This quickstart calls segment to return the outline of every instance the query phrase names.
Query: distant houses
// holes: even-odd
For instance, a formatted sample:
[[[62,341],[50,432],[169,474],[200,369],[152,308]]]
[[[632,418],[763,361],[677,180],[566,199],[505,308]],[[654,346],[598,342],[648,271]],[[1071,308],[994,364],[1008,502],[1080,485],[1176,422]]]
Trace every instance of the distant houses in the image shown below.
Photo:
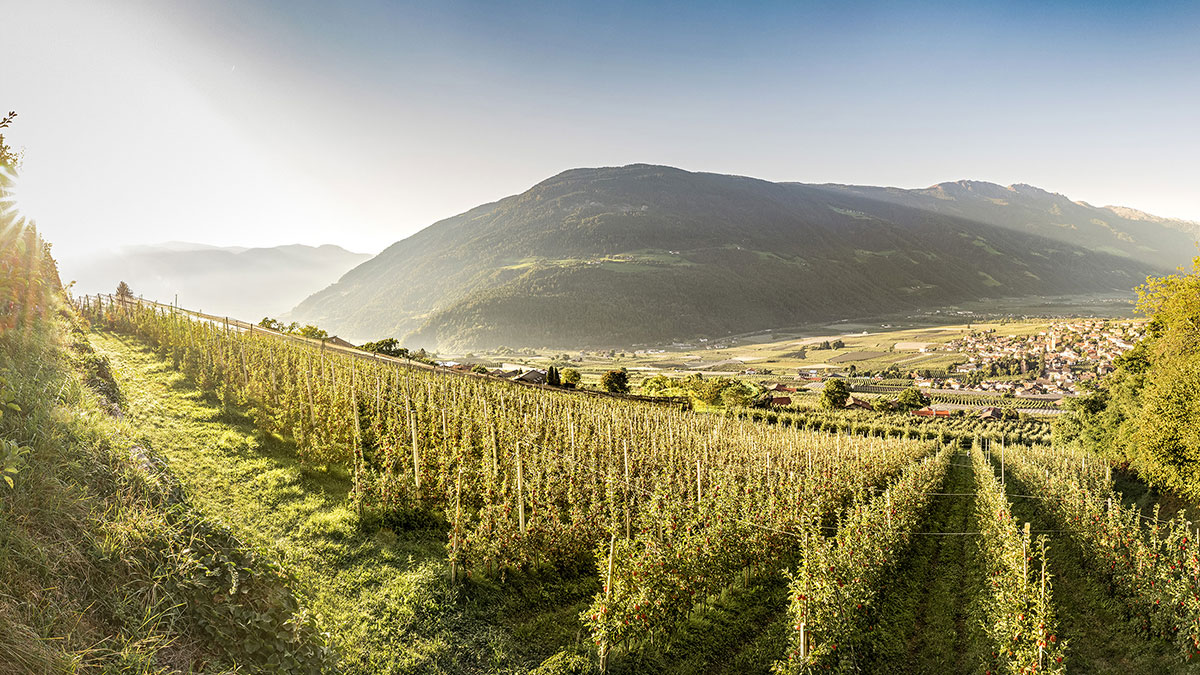
[[[488,372],[487,374],[493,377],[533,384],[546,384],[546,371],[538,369],[512,369],[508,370],[502,369],[495,369]]]
[[[979,420],[1002,420],[1004,416],[1003,412],[998,408],[993,406],[989,406],[981,409],[978,415]]]
[[[952,412],[951,410],[945,409],[935,409],[931,407],[925,407],[912,411],[912,415],[920,417],[950,417]]]
[[[513,380],[533,384],[545,384],[547,381],[546,371],[534,369],[532,369],[511,379]]]
[[[847,398],[844,408],[851,409],[858,408],[856,409],[874,410],[874,408],[870,402],[866,400],[851,396]]]

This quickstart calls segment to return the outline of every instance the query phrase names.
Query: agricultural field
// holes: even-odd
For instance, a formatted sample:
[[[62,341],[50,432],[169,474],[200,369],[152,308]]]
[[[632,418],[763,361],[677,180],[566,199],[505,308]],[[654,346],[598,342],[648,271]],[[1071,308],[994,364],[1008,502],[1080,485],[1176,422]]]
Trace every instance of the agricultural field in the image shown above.
[[[879,324],[855,326],[849,331],[845,325],[825,326],[827,330],[801,333],[776,332],[742,336],[720,341],[710,341],[687,348],[665,346],[661,349],[605,352],[570,353],[572,367],[579,369],[588,384],[595,384],[603,372],[616,368],[625,368],[640,376],[691,374],[738,376],[754,381],[775,381],[791,379],[801,370],[836,371],[854,365],[861,370],[885,370],[894,365],[903,372],[911,370],[938,370],[966,359],[960,354],[938,349],[974,331],[994,329],[1005,334],[1030,335],[1046,329],[1052,321],[1045,319],[957,324],[903,328]],[[450,354],[444,358],[509,362],[538,367],[561,360],[561,352],[550,351],[508,355],[482,354]],[[820,343],[841,340],[845,345],[836,349],[819,349]],[[758,371],[753,375],[742,375],[747,370]]]
[[[1036,420],[1004,420],[987,427],[968,418],[917,420],[752,411],[704,414],[648,403],[553,392],[338,353],[262,331],[242,331],[137,302],[91,301],[80,304],[90,349],[111,368],[128,437],[176,480],[199,518],[227,529],[244,546],[280,561],[300,611],[313,628],[311,658],[297,658],[286,670],[297,672],[669,672],[1186,672],[1200,645],[1200,607],[1180,593],[1200,577],[1185,501],[1148,490],[1137,477],[1085,453],[1050,447],[1050,425]],[[209,656],[209,664],[255,661],[244,656]]]

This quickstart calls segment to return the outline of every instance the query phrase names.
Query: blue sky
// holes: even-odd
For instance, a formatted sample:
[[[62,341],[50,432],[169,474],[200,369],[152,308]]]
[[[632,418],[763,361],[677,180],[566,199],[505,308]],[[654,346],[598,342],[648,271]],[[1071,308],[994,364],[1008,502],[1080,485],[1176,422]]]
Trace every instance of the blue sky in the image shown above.
[[[646,162],[771,179],[919,187],[960,178],[1033,184],[1093,203],[1128,205],[1162,215],[1200,219],[1200,3],[585,3],[209,2],[47,2],[0,6],[20,57],[0,68],[0,108],[21,113],[7,138],[28,152],[22,183],[25,208],[64,255],[82,254],[98,246],[179,239],[221,244],[336,243],[373,252],[443,217],[516,192],[566,168]]]

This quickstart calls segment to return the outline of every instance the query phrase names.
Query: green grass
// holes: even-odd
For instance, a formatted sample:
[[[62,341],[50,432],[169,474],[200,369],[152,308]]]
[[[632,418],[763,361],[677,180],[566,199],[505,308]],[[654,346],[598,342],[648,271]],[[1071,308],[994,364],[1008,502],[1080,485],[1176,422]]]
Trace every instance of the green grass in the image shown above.
[[[772,665],[786,650],[789,624],[787,586],[778,575],[771,575],[767,579],[751,581],[750,587],[736,586],[710,600],[709,606],[686,621],[667,644],[649,645],[632,653],[616,655],[610,671],[617,674],[658,673],[665,675],[683,675],[691,673],[724,673],[746,675],[769,673]]]
[[[880,599],[878,610],[879,621],[874,629],[879,635],[876,651],[865,656],[875,672],[924,674],[977,672],[987,652],[986,637],[979,626],[981,618],[976,602],[986,583],[978,558],[978,543],[973,536],[916,536],[909,551],[899,564],[894,580]],[[934,497],[927,514],[917,532],[973,532],[979,530],[974,508],[974,497],[949,494]],[[952,459],[941,493],[974,493],[973,471],[966,456],[961,454]]]
[[[0,673],[108,673],[226,672],[269,669],[278,672],[314,672],[322,666],[322,644],[273,559],[201,515],[179,490],[171,475],[161,471],[157,457],[138,447],[128,422],[119,419],[125,401],[103,358],[91,352],[85,334],[74,325],[74,315],[64,309],[25,332],[0,335],[1,387],[11,394],[18,409],[6,409],[0,420],[0,435],[31,447],[28,462],[16,475],[13,488],[0,487]]]
[[[204,394],[160,356],[136,339],[99,332],[90,335],[96,350],[110,359],[118,380],[128,393],[127,416],[138,442],[164,456],[202,513],[223,521],[243,536],[275,549],[298,579],[298,591],[318,614],[346,673],[454,672],[525,672],[556,652],[581,640],[578,614],[589,603],[599,583],[593,573],[570,579],[535,573],[499,582],[449,584],[443,530],[396,531],[362,528],[347,499],[351,480],[342,472],[301,465],[285,440],[258,435],[250,418]]]

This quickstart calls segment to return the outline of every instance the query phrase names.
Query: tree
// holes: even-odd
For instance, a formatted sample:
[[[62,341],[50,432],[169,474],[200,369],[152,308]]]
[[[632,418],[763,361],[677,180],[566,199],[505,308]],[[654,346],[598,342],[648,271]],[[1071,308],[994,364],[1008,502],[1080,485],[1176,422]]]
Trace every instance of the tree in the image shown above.
[[[1149,278],[1138,290],[1138,311],[1150,317],[1145,338],[1115,361],[1116,370],[1097,384],[1097,391],[1070,401],[1071,415],[1061,415],[1054,428],[1054,443],[1077,443],[1115,461],[1131,463],[1141,477],[1156,486],[1170,488],[1193,500],[1200,497],[1200,390],[1200,300],[1200,257],[1194,259],[1192,272]]]
[[[641,385],[642,392],[649,395],[659,395],[663,390],[673,387],[673,383],[670,377],[660,374],[644,380]]]
[[[720,398],[722,404],[726,407],[745,407],[752,401],[755,396],[755,391],[745,383],[737,381],[732,381],[729,385],[722,390]]]
[[[716,405],[722,403],[722,395],[726,388],[730,386],[733,380],[727,377],[719,377],[706,380],[696,380],[695,389],[701,401],[709,405]]]
[[[582,379],[581,374],[576,369],[568,368],[562,372],[561,380],[567,386],[572,388],[578,386]]]
[[[310,324],[302,327],[297,331],[301,336],[312,339],[320,339],[322,340],[328,337],[328,332]]]
[[[834,409],[844,407],[851,394],[849,384],[843,379],[838,378],[834,379],[826,380],[822,393],[822,403],[823,407]]]
[[[623,394],[629,392],[629,385],[628,372],[623,368],[619,370],[612,370],[605,373],[600,380],[600,384],[603,389],[611,393],[619,393]]]
[[[361,349],[371,352],[398,358],[405,358],[408,354],[408,350],[400,346],[398,340],[394,338],[386,338],[380,340],[366,343],[362,345]]]
[[[128,284],[124,281],[120,281],[116,289],[116,296],[123,300],[129,300],[133,298],[133,293]]]
[[[5,143],[4,136],[0,133],[0,164],[14,170],[19,167],[21,158],[20,153],[14,152],[10,146]],[[0,128],[5,128],[9,127],[17,116],[16,112],[10,111],[7,115],[0,119]]]
[[[286,325],[279,321],[265,316],[258,324],[260,327],[282,333],[289,334],[296,334],[300,332],[299,324],[296,321]]]
[[[481,364],[476,364],[472,365],[471,372],[479,374],[488,374],[489,370]]]
[[[558,369],[552,365],[547,369],[546,382],[547,385],[556,387],[561,386],[562,383]]]
[[[929,399],[924,394],[914,387],[909,387],[901,392],[897,399],[898,405],[906,409],[915,409],[924,407],[929,404]]]
[[[830,345],[830,349],[841,349],[845,347],[844,342],[840,339],[835,339]]]

